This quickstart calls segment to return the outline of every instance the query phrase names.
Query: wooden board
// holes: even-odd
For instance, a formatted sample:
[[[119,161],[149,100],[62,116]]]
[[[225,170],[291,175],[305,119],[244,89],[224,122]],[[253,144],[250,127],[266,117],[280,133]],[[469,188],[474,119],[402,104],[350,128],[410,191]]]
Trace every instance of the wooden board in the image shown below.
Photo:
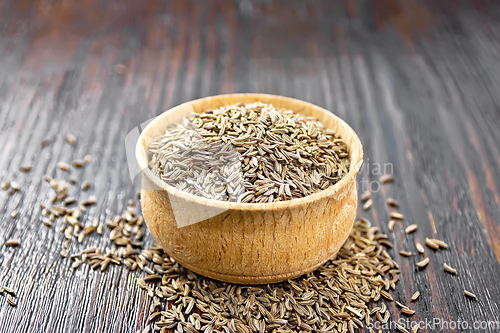
[[[412,319],[476,322],[500,320],[500,224],[500,65],[500,6],[493,1],[314,1],[307,4],[294,1],[113,1],[93,1],[67,2],[14,0],[0,2],[0,178],[19,182],[23,189],[11,196],[0,191],[0,243],[12,238],[22,241],[18,249],[0,247],[0,283],[17,289],[18,307],[8,306],[5,295],[0,296],[0,332],[133,332],[147,324],[149,301],[134,283],[138,273],[119,268],[94,272],[86,266],[73,270],[69,259],[62,260],[59,254],[64,238],[57,224],[49,229],[40,222],[40,201],[49,200],[53,190],[41,180],[45,174],[67,179],[55,164],[92,154],[92,163],[74,174],[78,181],[92,180],[91,191],[99,200],[89,214],[103,220],[120,212],[136,191],[129,178],[124,142],[126,134],[132,129],[170,107],[192,99],[221,93],[260,92],[289,96],[311,102],[334,112],[352,126],[364,144],[365,166],[358,176],[361,188],[369,182],[376,188],[378,165],[392,168],[396,181],[374,193],[374,210],[358,212],[387,233],[388,212],[384,203],[388,195],[399,200],[405,218],[389,239],[395,243],[394,252],[403,272],[395,297],[407,303],[416,289],[423,293],[415,306],[417,313]],[[428,269],[417,272],[413,259],[405,259],[396,254],[400,249],[414,250],[414,240],[422,242],[426,236],[446,240],[450,249],[433,254]],[[109,244],[104,238],[90,237],[83,245],[104,248]],[[416,233],[404,236],[402,229],[413,222],[420,226]],[[78,139],[74,148],[63,140],[65,133],[73,133]],[[463,297],[463,288],[473,291],[479,297],[475,303]],[[458,269],[457,277],[444,272],[443,261]],[[19,173],[19,165],[33,165],[31,173]],[[117,63],[127,66],[122,76],[115,72]],[[42,149],[39,142],[51,138],[53,143]],[[9,216],[16,207],[20,213],[14,219]],[[70,254],[79,250],[72,244]],[[394,305],[389,308],[399,318]]]

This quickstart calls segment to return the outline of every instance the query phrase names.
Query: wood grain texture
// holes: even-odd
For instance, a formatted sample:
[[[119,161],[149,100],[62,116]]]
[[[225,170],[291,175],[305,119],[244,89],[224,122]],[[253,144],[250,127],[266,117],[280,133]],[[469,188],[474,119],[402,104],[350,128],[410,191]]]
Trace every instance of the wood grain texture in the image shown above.
[[[119,267],[97,273],[84,266],[73,272],[70,261],[59,258],[63,238],[58,225],[50,229],[41,224],[39,202],[49,200],[52,189],[40,179],[46,174],[62,178],[69,177],[54,167],[59,160],[69,162],[90,153],[94,159],[89,166],[72,174],[81,182],[89,178],[100,203],[89,212],[103,220],[119,212],[136,193],[128,175],[124,139],[129,130],[173,106],[199,97],[232,92],[261,92],[295,97],[321,106],[340,116],[358,133],[365,150],[365,166],[358,177],[361,191],[368,181],[377,181],[374,163],[391,163],[396,180],[373,194],[374,208],[367,212],[357,211],[386,232],[389,214],[384,201],[389,196],[397,199],[405,219],[389,238],[395,245],[394,252],[403,272],[395,298],[407,304],[415,289],[422,293],[415,305],[415,320],[438,319],[468,321],[500,321],[500,225],[500,66],[500,6],[494,1],[396,1],[392,0],[356,1],[214,1],[206,2],[146,0],[59,2],[48,0],[0,1],[0,178],[19,181],[23,190],[10,196],[0,191],[0,242],[16,237],[22,244],[16,249],[1,247],[0,283],[17,289],[18,306],[12,309],[0,295],[0,332],[133,332],[147,324],[149,301],[134,283],[137,275]],[[395,254],[402,249],[415,251],[414,242],[433,236],[449,243],[449,250],[429,254],[431,262],[424,271],[415,270],[416,258],[405,259]],[[109,244],[104,238],[88,237],[83,245],[104,248]],[[63,135],[74,132],[78,141],[74,148],[63,141]],[[418,232],[406,236],[401,230],[413,222],[419,225]],[[443,261],[458,269],[457,277],[443,271]],[[17,170],[20,164],[33,164],[33,171],[24,175]],[[463,298],[463,288],[477,294],[477,302]],[[121,63],[128,67],[123,76],[115,74],[114,65]],[[50,138],[53,143],[42,149],[39,141]],[[9,214],[17,207],[20,213],[14,220]],[[392,305],[389,310],[398,318],[398,310]],[[454,333],[459,329],[442,329]]]
[[[139,167],[144,175],[141,196],[142,211],[150,232],[167,253],[187,268],[208,277],[232,283],[251,284],[262,284],[280,282],[303,275],[317,268],[333,257],[343,245],[351,232],[356,215],[358,197],[356,176],[363,160],[362,146],[356,134],[345,122],[328,111],[310,103],[286,97],[264,94],[225,94],[189,101],[167,111],[154,119],[143,131],[138,139],[136,154]],[[162,182],[148,167],[150,157],[148,148],[154,139],[164,134],[167,127],[178,124],[185,118],[204,111],[238,103],[251,103],[256,102],[271,104],[278,109],[290,110],[307,117],[315,117],[327,128],[333,130],[344,142],[349,153],[350,165],[349,172],[337,183],[324,191],[289,201],[262,204],[234,203],[210,200],[178,190]],[[235,149],[234,145],[227,150]]]

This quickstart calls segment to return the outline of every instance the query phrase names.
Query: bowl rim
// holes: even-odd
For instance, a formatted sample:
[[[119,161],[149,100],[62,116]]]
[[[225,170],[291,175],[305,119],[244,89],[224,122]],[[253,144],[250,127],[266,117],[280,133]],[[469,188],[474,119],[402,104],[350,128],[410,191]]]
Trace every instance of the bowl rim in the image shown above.
[[[254,211],[287,209],[305,205],[332,196],[341,190],[356,177],[363,161],[363,150],[361,142],[353,129],[343,120],[332,112],[314,104],[294,98],[277,95],[257,93],[238,93],[236,94],[224,94],[211,96],[189,101],[176,106],[165,111],[153,119],[143,130],[140,134],[136,144],[136,159],[144,176],[157,187],[170,194],[189,202],[215,208],[227,210]],[[351,160],[351,166],[349,172],[337,183],[324,190],[312,194],[304,197],[291,200],[268,203],[240,203],[210,199],[185,192],[165,183],[152,172],[148,165],[147,155],[145,159],[142,154],[142,144],[145,134],[154,127],[155,122],[159,121],[163,117],[167,117],[169,113],[193,103],[199,103],[207,100],[225,98],[230,97],[249,97],[269,99],[278,99],[289,102],[297,103],[314,108],[333,116],[336,122],[340,122],[348,131],[351,139],[354,150],[358,150],[358,156],[350,156]]]

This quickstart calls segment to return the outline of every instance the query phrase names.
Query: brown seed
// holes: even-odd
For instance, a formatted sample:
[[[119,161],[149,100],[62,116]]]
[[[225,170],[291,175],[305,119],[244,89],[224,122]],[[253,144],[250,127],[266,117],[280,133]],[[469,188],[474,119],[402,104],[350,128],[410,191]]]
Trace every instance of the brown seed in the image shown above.
[[[41,140],[41,144],[42,148],[43,148],[50,144],[51,142],[51,140],[50,139],[46,139],[42,141]]]
[[[428,238],[426,238],[425,241],[427,246],[432,249],[434,250],[438,250],[439,249],[439,245],[435,243],[435,242]]]
[[[404,333],[409,333],[404,327],[399,324],[396,324],[396,329],[401,332]]]
[[[12,190],[14,191],[18,191],[20,189],[20,185],[17,182],[13,181],[12,181],[10,185]]]
[[[430,261],[428,257],[427,257],[421,261],[416,263],[416,266],[420,268],[423,268],[427,266],[429,262]]]
[[[420,295],[420,293],[421,292],[417,291],[411,296],[411,301],[416,301]]]
[[[61,170],[65,171],[69,171],[70,169],[70,165],[64,162],[59,162],[57,165],[57,167]]]
[[[445,270],[450,273],[452,274],[456,274],[457,270],[448,265],[449,264],[444,263],[443,265]]]
[[[4,243],[6,245],[4,246],[13,247],[17,247],[19,245],[19,241],[18,240],[14,240],[12,239],[10,240],[9,240]]]
[[[401,309],[401,312],[406,315],[411,316],[415,314],[415,311],[407,307],[405,307]]]
[[[67,134],[65,138],[65,139],[70,145],[74,145],[76,142],[76,137],[72,134]]]
[[[83,183],[81,187],[83,191],[85,191],[89,189],[90,185],[91,184],[87,181]]]
[[[416,224],[412,224],[408,226],[405,230],[406,233],[409,234],[414,232],[418,229],[418,225]]]
[[[419,253],[423,254],[424,252],[424,247],[418,242],[416,242],[416,247]]]
[[[473,293],[467,290],[464,290],[464,294],[469,297],[473,299],[476,299],[476,295]]]
[[[380,290],[380,294],[385,298],[391,301],[393,301],[393,297],[387,292],[383,290]]]
[[[85,155],[84,158],[84,162],[86,163],[90,163],[91,161],[91,155]]]
[[[8,295],[7,300],[8,303],[12,306],[16,306],[17,304],[17,303],[11,295]]]
[[[125,65],[121,64],[116,64],[114,67],[114,69],[116,73],[116,74],[121,75],[125,75],[127,70],[127,67]]]
[[[448,247],[448,244],[443,241],[440,241],[442,240],[431,238],[433,239],[429,239],[433,242],[441,247],[445,249]]]
[[[75,160],[72,162],[73,166],[80,168],[81,167],[84,165],[84,161],[80,159],[76,159],[78,160]]]
[[[8,293],[12,295],[16,294],[15,293],[14,289],[11,288],[6,286],[3,286],[2,289]]]
[[[368,189],[367,191],[363,192],[360,197],[361,201],[365,201],[371,198],[371,193]]]
[[[391,219],[388,223],[388,229],[390,232],[394,232],[393,231],[395,224],[395,220],[393,220]]]
[[[398,252],[400,253],[400,255],[407,257],[409,257],[413,255],[413,253],[402,250],[403,251]]]
[[[393,178],[391,174],[385,174],[380,177],[380,182],[383,184],[390,182],[394,179]]]
[[[372,199],[368,199],[370,200],[367,200],[365,204],[363,205],[363,209],[366,210],[370,209],[371,208],[373,203]]]
[[[390,216],[392,219],[401,220],[404,218],[404,215],[400,213],[396,212],[390,212]]]
[[[32,166],[28,165],[24,166],[21,166],[20,169],[21,172],[30,172],[32,170]]]
[[[8,181],[4,180],[3,182],[2,180],[1,186],[2,190],[6,191],[10,187],[10,183]]]
[[[387,198],[387,200],[386,201],[389,206],[396,207],[398,206],[398,201],[392,198]]]

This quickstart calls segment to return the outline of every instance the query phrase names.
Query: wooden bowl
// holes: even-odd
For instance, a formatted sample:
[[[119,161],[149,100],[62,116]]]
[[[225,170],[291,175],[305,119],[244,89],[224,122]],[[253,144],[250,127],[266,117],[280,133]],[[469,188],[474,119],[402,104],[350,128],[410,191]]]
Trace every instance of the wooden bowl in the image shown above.
[[[356,175],[362,163],[363,154],[361,142],[354,131],[342,120],[327,110],[300,100],[279,96],[263,94],[230,94],[209,97],[188,102],[168,110],[153,120],[141,133],[136,148],[136,158],[144,176],[141,197],[143,215],[151,233],[162,248],[183,266],[197,273],[215,279],[234,283],[251,284],[273,283],[296,277],[316,269],[335,255],[348,237],[355,219],[357,203],[357,190]],[[236,203],[207,199],[178,190],[161,181],[148,167],[148,145],[156,137],[164,133],[168,125],[180,123],[184,117],[189,117],[193,111],[199,113],[206,110],[240,102],[249,103],[257,101],[272,104],[278,108],[285,108],[304,115],[316,117],[327,127],[336,131],[347,145],[351,161],[349,173],[336,184],[325,190],[303,198],[273,203]],[[198,220],[202,221],[179,228],[178,224],[188,224]]]

